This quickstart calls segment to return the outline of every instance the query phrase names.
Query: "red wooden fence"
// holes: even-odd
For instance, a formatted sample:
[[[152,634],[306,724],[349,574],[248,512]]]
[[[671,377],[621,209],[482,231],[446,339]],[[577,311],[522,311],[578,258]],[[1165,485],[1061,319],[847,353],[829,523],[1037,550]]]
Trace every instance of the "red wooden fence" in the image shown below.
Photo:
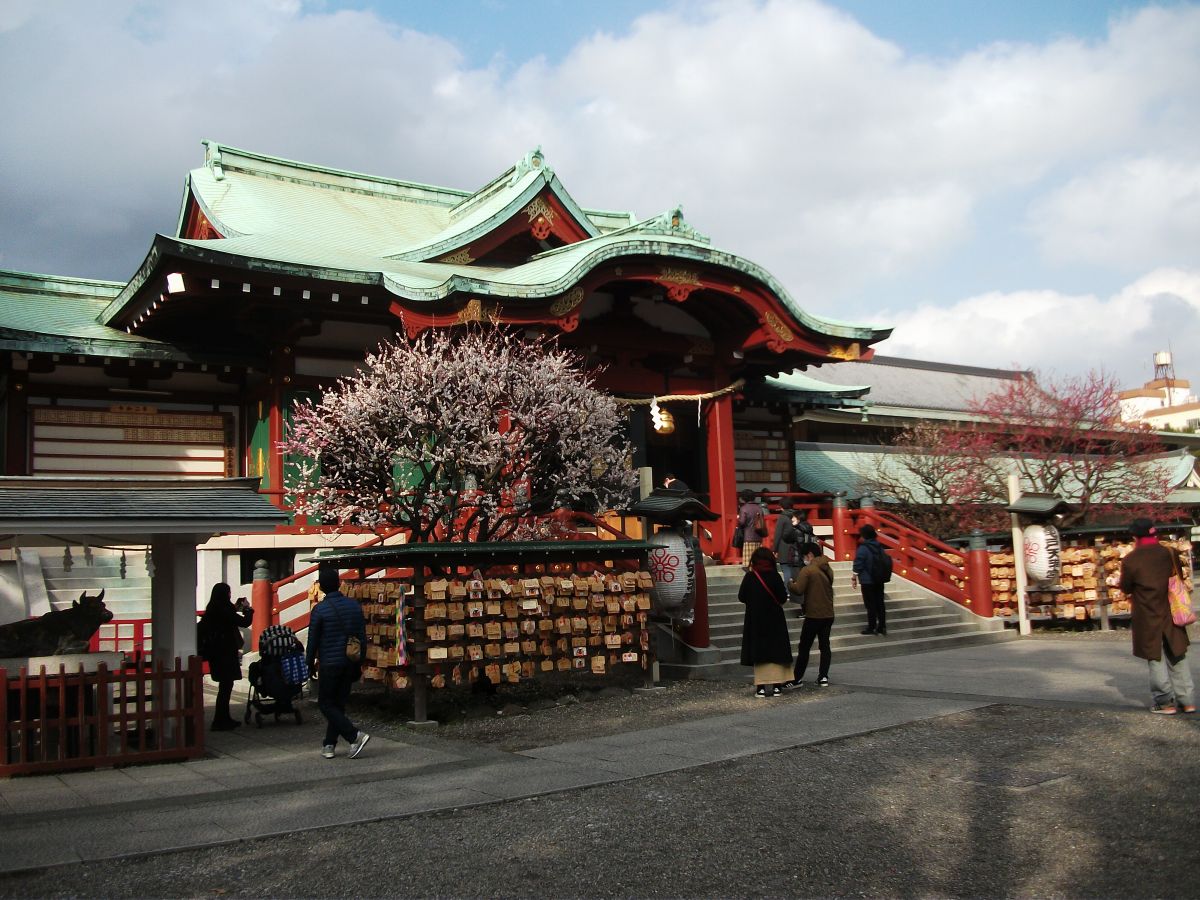
[[[102,662],[96,672],[67,672],[62,665],[57,672],[28,673],[24,668],[13,674],[0,667],[0,723],[4,723],[0,747],[0,776],[195,758],[204,755],[204,702],[200,659],[191,656],[184,668],[177,657],[173,668],[167,669],[161,661],[110,671]]]

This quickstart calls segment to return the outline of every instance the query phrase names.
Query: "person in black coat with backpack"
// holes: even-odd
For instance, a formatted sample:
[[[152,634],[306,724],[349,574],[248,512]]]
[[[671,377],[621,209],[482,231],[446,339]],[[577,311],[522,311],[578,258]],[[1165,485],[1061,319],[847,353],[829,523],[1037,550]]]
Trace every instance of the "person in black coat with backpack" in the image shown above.
[[[890,580],[892,568],[891,559],[877,539],[877,531],[871,524],[864,524],[859,528],[860,541],[853,564],[852,586],[860,585],[868,620],[867,625],[862,634],[886,635],[885,584]]]
[[[209,601],[197,627],[199,654],[209,663],[209,676],[219,685],[211,731],[230,731],[240,725],[230,714],[229,705],[234,682],[242,678],[239,655],[243,642],[240,629],[251,624],[253,612],[245,598],[239,598],[236,605],[231,602],[231,588],[226,582],[213,585]]]

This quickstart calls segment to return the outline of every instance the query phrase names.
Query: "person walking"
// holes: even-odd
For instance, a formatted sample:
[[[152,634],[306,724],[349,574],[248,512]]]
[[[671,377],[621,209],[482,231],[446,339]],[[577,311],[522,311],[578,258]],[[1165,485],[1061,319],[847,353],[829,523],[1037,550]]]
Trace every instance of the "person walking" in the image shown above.
[[[750,561],[755,551],[760,548],[768,533],[765,521],[765,512],[752,491],[746,490],[740,494],[741,504],[736,528],[742,534],[742,542],[741,546],[743,567],[750,569]]]
[[[860,586],[868,621],[867,626],[860,634],[886,635],[885,582],[883,575],[884,566],[890,569],[885,551],[877,539],[877,531],[871,524],[863,524],[859,530],[860,540],[853,563],[852,587]]]
[[[316,672],[318,685],[318,708],[328,723],[321,752],[325,759],[334,759],[338,737],[343,738],[350,746],[349,758],[358,757],[371,736],[358,729],[346,715],[346,707],[353,684],[361,675],[360,663],[347,657],[348,638],[357,637],[360,649],[366,647],[365,619],[360,604],[340,592],[340,578],[337,570],[326,567],[319,569],[318,584],[325,597],[311,611],[306,655],[310,671]]]
[[[252,608],[245,598],[238,598],[236,605],[231,602],[231,587],[225,583],[217,583],[212,588],[209,601],[197,627],[199,655],[209,663],[209,675],[218,686],[213,720],[209,728],[214,731],[228,731],[241,726],[230,714],[230,701],[234,682],[244,677],[240,665],[240,651],[244,643],[240,629],[251,624],[253,613]]]
[[[1139,518],[1131,523],[1130,530],[1135,539],[1135,548],[1123,560],[1118,588],[1131,599],[1132,654],[1147,661],[1153,704],[1150,711],[1159,714],[1195,713],[1194,683],[1186,657],[1189,640],[1186,627],[1177,625],[1172,620],[1168,590],[1168,580],[1179,571],[1178,558],[1174,551],[1159,542],[1157,530],[1149,519]]]
[[[834,623],[834,573],[819,544],[809,541],[801,545],[800,550],[804,564],[789,587],[793,593],[803,595],[806,603],[806,615],[799,641],[792,679],[784,685],[789,688],[802,687],[813,641],[817,640],[819,648],[819,668],[817,684],[822,687],[828,686],[831,657],[830,633]]]
[[[785,586],[776,567],[775,555],[768,548],[758,547],[750,558],[750,570],[744,575],[737,598],[745,607],[740,664],[753,667],[756,697],[763,698],[779,696],[782,692],[782,685],[790,680],[792,659],[789,634],[783,608],[787,595]]]

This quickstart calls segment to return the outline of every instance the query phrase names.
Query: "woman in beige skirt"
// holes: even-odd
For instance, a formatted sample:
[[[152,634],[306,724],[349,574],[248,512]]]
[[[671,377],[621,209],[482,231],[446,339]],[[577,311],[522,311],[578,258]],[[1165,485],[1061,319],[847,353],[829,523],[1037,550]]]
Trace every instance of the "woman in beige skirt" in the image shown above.
[[[769,548],[760,547],[752,554],[749,570],[744,577],[737,597],[745,606],[745,612],[740,664],[753,667],[756,696],[760,698],[776,697],[782,695],[782,685],[791,680],[793,658],[789,633],[783,607],[787,599],[787,592],[776,566],[775,556]]]

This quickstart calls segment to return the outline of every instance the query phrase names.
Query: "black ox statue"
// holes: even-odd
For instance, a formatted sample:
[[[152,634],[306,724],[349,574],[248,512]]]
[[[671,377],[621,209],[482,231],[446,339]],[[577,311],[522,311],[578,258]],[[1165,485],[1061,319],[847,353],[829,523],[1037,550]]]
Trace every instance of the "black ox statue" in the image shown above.
[[[34,657],[82,653],[88,652],[89,640],[102,624],[109,622],[114,616],[103,603],[104,589],[96,596],[88,596],[85,591],[68,609],[51,611],[35,619],[28,619],[0,626],[0,658]]]

